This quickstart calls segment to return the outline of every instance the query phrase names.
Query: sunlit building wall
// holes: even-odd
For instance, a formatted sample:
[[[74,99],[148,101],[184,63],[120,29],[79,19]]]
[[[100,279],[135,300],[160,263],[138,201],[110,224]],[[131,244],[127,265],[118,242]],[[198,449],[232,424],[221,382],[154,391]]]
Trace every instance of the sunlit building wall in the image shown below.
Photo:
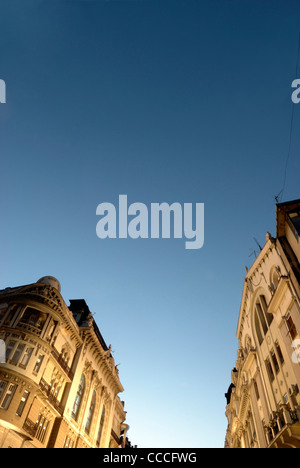
[[[12,447],[61,448],[115,448],[121,446],[121,436],[125,440],[128,427],[124,422],[126,415],[123,403],[118,396],[123,390],[111,351],[105,342],[87,305],[84,300],[71,300],[68,308],[61,295],[59,282],[54,277],[43,277],[36,283],[0,291],[0,340],[5,346],[5,357],[0,364],[0,448]]]
[[[277,234],[275,239],[268,232],[265,244],[258,254],[254,263],[245,276],[237,333],[239,344],[236,364],[231,373],[231,383],[225,396],[227,401],[226,412],[228,423],[225,444],[225,448],[300,448],[300,294],[300,199],[293,202],[278,204],[276,208]]]

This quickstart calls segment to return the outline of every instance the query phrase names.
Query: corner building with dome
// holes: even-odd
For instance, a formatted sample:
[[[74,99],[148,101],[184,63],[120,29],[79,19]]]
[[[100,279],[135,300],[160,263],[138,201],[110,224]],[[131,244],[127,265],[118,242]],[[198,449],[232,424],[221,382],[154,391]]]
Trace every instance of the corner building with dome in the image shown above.
[[[0,448],[118,448],[124,446],[129,426],[125,423],[126,416],[124,405],[119,396],[123,389],[111,350],[111,346],[107,346],[85,300],[71,300],[68,307],[60,293],[61,289],[59,281],[54,277],[46,276],[34,283],[23,286],[8,288],[0,291],[0,340],[2,352],[0,362]]]

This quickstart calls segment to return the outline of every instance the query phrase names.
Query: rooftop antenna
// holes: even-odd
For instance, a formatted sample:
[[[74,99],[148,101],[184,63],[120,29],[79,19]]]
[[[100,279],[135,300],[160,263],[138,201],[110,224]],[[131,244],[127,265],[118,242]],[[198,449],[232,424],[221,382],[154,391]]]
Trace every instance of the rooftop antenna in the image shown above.
[[[261,246],[255,237],[253,238],[256,243],[258,246],[260,250],[261,251],[262,251],[262,247]]]
[[[279,199],[280,196],[282,192],[282,190],[281,190],[278,195],[274,197],[276,204],[278,204],[280,200]]]
[[[257,258],[257,253],[254,249],[250,249],[251,253],[250,252],[249,258],[254,255],[255,255],[255,258]]]

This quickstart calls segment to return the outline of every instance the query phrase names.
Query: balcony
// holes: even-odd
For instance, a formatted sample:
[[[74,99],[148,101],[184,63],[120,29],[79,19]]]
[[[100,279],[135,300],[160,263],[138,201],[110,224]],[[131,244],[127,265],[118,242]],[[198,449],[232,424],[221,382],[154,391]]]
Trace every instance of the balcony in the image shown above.
[[[299,415],[298,411],[291,411],[284,407],[283,411],[273,413],[273,418],[271,422],[270,420],[270,425],[265,427],[268,444],[268,448],[300,448],[300,428]]]
[[[63,406],[51,392],[51,388],[49,384],[43,379],[42,378],[39,385],[41,390],[47,397],[47,399],[49,402],[61,416],[62,416],[64,409],[64,407]]]
[[[41,330],[40,328],[22,321],[20,321],[17,326],[17,328],[21,329],[28,333],[36,336],[40,336],[41,334]]]
[[[74,376],[74,372],[72,372],[70,368],[56,349],[53,349],[51,355],[52,353],[52,355],[63,370],[70,379],[71,380],[72,380]]]
[[[23,429],[33,438],[34,438],[37,430],[37,424],[32,421],[28,418],[27,417],[23,425]]]

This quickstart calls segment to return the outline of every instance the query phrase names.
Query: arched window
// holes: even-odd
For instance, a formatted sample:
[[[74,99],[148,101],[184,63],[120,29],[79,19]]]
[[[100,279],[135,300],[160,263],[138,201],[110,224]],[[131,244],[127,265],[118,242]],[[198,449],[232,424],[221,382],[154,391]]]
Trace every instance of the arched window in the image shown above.
[[[272,285],[273,283],[274,289],[276,289],[279,283],[279,277],[280,279],[278,271],[277,272],[276,267],[272,273],[271,277],[271,281]]]
[[[96,443],[99,448],[100,444],[102,436],[104,426],[105,418],[105,406],[103,406],[103,408],[100,423],[98,433],[97,439]]]
[[[85,378],[84,374],[82,374],[77,392],[73,406],[72,412],[72,416],[76,421],[78,417],[81,404],[85,388]]]
[[[255,328],[258,340],[260,345],[263,343],[264,337],[267,333],[270,326],[273,320],[273,315],[268,312],[268,308],[266,300],[264,295],[260,295],[257,300],[255,306],[255,318],[254,316],[255,324]]]
[[[90,431],[91,423],[92,421],[95,408],[96,398],[96,393],[94,390],[91,401],[88,415],[85,428],[85,430],[88,434]]]
[[[255,328],[257,337],[260,345],[262,344],[264,337],[263,339],[263,335],[261,329],[260,321],[258,315],[257,310],[255,310]]]
[[[270,326],[273,320],[273,314],[268,313],[268,306],[264,295],[260,295],[259,298],[260,303],[267,321],[268,325]]]

